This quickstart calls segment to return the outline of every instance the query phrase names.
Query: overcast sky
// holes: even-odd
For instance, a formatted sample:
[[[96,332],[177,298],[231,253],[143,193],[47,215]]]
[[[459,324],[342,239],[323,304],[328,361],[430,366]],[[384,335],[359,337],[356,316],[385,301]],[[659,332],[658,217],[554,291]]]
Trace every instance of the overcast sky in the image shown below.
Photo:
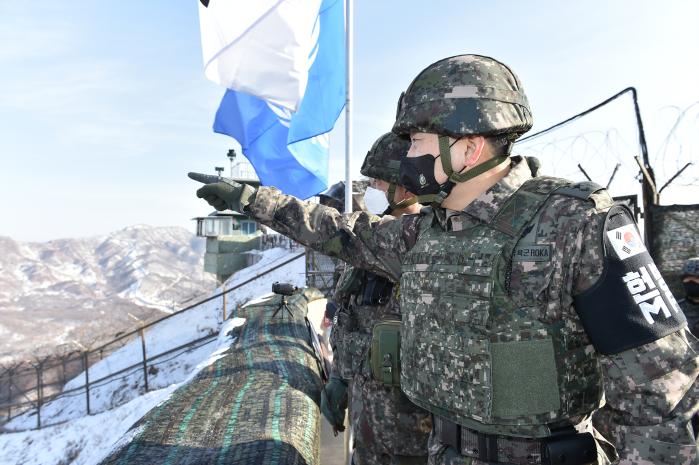
[[[41,240],[102,234],[134,224],[179,225],[194,230],[190,218],[210,212],[208,206],[194,196],[196,186],[186,178],[186,171],[212,172],[215,165],[227,166],[226,151],[236,145],[233,139],[212,133],[211,124],[223,91],[203,75],[196,0],[98,2],[37,0],[32,2],[0,2],[0,208],[0,234],[19,240]],[[661,184],[687,161],[697,160],[699,107],[692,107],[668,144],[664,142],[677,114],[699,100],[698,77],[699,1],[492,1],[440,0],[380,1],[356,0],[354,24],[355,152],[352,157],[356,173],[370,143],[392,126],[398,96],[421,69],[438,59],[462,53],[488,54],[510,65],[520,77],[534,110],[535,132],[589,107],[626,87],[637,87],[651,154]],[[602,167],[595,157],[607,159],[593,140],[595,133],[604,135],[605,147],[623,160],[626,178],[613,181],[618,190],[632,182],[632,157],[638,150],[630,100],[622,101],[581,125],[567,129],[570,137],[586,131],[583,151],[592,172],[598,165],[604,185],[615,161]],[[685,187],[697,178],[698,164],[663,193],[663,202],[699,203],[698,187]],[[331,136],[331,182],[342,178],[344,125],[341,118]],[[560,139],[549,146],[565,160],[565,143]]]

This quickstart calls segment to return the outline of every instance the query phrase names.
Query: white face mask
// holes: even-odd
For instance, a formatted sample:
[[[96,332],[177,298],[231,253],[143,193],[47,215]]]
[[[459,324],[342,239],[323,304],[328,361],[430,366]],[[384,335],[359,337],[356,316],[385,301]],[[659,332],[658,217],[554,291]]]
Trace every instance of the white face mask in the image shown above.
[[[377,214],[382,214],[385,212],[389,205],[388,201],[384,192],[369,186],[366,190],[364,196],[364,200],[368,210],[372,213]]]

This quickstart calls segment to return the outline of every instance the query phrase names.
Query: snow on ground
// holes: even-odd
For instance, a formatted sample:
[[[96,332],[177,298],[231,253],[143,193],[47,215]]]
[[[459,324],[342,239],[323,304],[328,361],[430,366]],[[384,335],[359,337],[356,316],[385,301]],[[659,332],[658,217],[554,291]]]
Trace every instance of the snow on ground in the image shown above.
[[[299,287],[304,287],[306,282],[305,269],[305,259],[302,257],[266,275],[265,279],[254,281],[228,295],[227,309],[231,309],[261,295],[271,292],[272,282],[287,282]],[[263,270],[268,269],[304,252],[304,248],[298,248],[293,251],[282,248],[275,248],[256,253],[261,255],[260,261],[254,265],[243,269],[236,273],[223,286],[228,289],[257,275]]]
[[[118,408],[100,414],[79,418],[64,424],[46,428],[41,430],[0,435],[0,465],[90,465],[98,463],[111,445],[127,431],[130,426],[161,401],[165,399],[178,385],[172,385],[167,388],[150,392]]]
[[[244,324],[245,319],[235,318],[226,322],[222,327],[219,335],[206,357],[189,372],[182,382],[142,395],[119,407],[100,414],[82,417],[63,424],[36,431],[0,434],[0,465],[96,465],[120,442],[130,439],[126,434],[130,427],[150,410],[165,400],[181,385],[193,378],[199,371],[215,362],[235,340],[229,335],[233,329]]]
[[[192,349],[182,349],[149,362],[148,389],[160,389],[182,381],[191,373],[192,369],[208,356],[216,346],[214,336],[220,333],[222,321],[222,298],[217,298],[166,320],[145,330],[146,350],[148,358],[209,335],[213,338]],[[90,366],[88,373],[91,383],[133,365],[138,365],[120,376],[90,385],[90,407],[93,414],[115,408],[141,395],[145,390],[144,375],[140,364],[143,358],[140,338],[137,337],[102,360]],[[236,307],[259,295],[268,294],[274,281],[288,282],[300,287],[305,285],[305,259],[301,257],[259,279],[251,282],[227,295],[227,315],[234,315]],[[75,392],[48,402],[42,406],[41,413],[42,424],[54,424],[82,417],[87,414],[85,389],[80,389]],[[234,274],[224,285],[227,290],[254,277],[268,269],[302,253],[303,249],[293,250],[276,248],[260,252],[261,258],[259,262]],[[10,431],[20,431],[36,427],[36,411],[28,411],[3,426]],[[64,391],[82,387],[85,381],[84,371],[66,384]],[[221,292],[223,288],[217,288],[211,295]]]

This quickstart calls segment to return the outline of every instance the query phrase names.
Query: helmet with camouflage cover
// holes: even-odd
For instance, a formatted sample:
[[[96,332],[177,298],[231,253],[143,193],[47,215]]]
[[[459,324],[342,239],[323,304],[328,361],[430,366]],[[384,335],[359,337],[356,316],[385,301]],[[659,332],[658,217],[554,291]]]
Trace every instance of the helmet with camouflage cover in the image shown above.
[[[682,271],[681,275],[681,279],[688,277],[695,277],[699,278],[699,257],[692,257],[687,260],[684,265]]]
[[[365,158],[360,171],[362,175],[394,184],[399,184],[399,175],[400,161],[408,151],[410,144],[408,140],[398,137],[395,133],[389,132],[379,137],[368,152]]]
[[[468,135],[490,136],[508,133],[513,141],[532,127],[533,120],[529,104],[518,77],[505,65],[490,57],[468,54],[442,59],[424,69],[413,81],[400,98],[393,132],[404,136],[409,135],[411,131],[433,133],[458,138]]]

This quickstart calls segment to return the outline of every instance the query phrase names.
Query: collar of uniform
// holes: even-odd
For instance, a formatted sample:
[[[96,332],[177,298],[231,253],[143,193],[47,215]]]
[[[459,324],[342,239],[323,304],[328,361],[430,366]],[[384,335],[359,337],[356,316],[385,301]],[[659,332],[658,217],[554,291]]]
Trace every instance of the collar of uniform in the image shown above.
[[[489,223],[511,195],[520,188],[523,183],[532,177],[530,168],[525,159],[520,156],[513,156],[511,159],[511,168],[508,174],[485,192],[478,197],[463,210],[463,212],[485,223]],[[452,229],[457,230],[456,219],[451,217]]]

